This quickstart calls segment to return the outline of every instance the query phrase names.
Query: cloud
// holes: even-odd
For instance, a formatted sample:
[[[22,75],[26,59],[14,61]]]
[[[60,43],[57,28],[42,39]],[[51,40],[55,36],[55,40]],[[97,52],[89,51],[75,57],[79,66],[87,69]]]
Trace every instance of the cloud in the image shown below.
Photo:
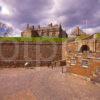
[[[19,26],[18,24],[29,23],[34,23],[32,24],[36,23],[35,24],[39,22],[40,22],[41,19],[45,18],[45,12],[49,10],[50,8],[51,6],[52,8],[51,2],[50,2],[47,0],[36,0],[38,1],[32,0],[20,0],[22,1],[18,0],[0,0],[2,2],[6,4],[6,6],[7,4],[9,8],[12,8],[13,14],[13,16],[12,16],[9,18],[10,17],[2,18],[3,19],[9,20],[8,19],[12,22],[18,25]]]
[[[66,28],[70,28],[74,27],[78,25],[84,29],[87,25],[87,28],[95,29],[95,28],[100,26],[99,20],[100,18],[100,13],[99,8],[100,10],[100,0],[0,0],[0,21],[4,21],[11,24],[18,29],[22,29],[22,26],[28,23],[38,25],[38,24],[45,25],[50,23],[51,22],[60,24],[61,23]],[[4,5],[7,9],[8,7],[8,13],[9,11],[11,12],[11,16],[2,14],[2,9],[4,9]],[[86,26],[86,22],[87,20],[87,24]]]
[[[83,30],[87,33],[93,33],[91,34],[96,33],[100,33],[100,25],[99,27],[89,28]]]
[[[62,16],[66,16],[67,19],[64,24],[67,26],[69,26],[82,25],[84,20],[89,20],[87,21],[91,23],[87,23],[90,25],[88,26],[94,26],[92,25],[96,26],[98,24],[98,20],[100,19],[94,17],[94,16],[96,13],[97,11],[98,13],[100,6],[99,8],[100,3],[98,1],[100,0],[67,0],[67,2],[64,0],[63,5],[64,7],[62,8],[63,10],[57,12],[58,17],[64,15]],[[92,23],[93,25],[90,24]]]

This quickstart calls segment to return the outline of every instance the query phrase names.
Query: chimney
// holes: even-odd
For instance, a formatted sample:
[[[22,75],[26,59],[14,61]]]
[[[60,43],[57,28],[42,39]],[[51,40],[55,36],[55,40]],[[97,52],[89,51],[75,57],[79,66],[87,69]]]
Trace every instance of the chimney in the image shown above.
[[[39,30],[40,29],[40,25],[38,25]]]
[[[80,33],[80,29],[81,28],[77,27],[77,34],[79,37]]]
[[[54,25],[51,23],[47,26],[52,27]]]
[[[50,26],[52,27],[53,25],[51,22]]]
[[[28,30],[30,26],[28,25],[30,24],[27,24],[27,28]]]
[[[60,33],[63,31],[62,26],[60,23],[59,27]]]
[[[33,31],[35,27],[34,28],[34,24],[32,27]]]

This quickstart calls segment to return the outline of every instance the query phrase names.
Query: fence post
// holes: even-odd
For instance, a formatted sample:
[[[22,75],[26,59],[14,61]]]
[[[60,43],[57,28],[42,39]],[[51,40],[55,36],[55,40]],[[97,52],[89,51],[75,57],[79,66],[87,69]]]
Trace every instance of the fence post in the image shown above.
[[[63,65],[62,67],[62,74],[63,72]]]

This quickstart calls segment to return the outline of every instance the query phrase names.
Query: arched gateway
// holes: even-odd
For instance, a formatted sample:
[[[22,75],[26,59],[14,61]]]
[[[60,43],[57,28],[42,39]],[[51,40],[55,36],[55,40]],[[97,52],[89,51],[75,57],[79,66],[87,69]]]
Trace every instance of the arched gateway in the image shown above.
[[[82,45],[80,49],[80,53],[81,51],[82,53],[87,51],[91,51],[90,50],[89,46],[85,45]]]

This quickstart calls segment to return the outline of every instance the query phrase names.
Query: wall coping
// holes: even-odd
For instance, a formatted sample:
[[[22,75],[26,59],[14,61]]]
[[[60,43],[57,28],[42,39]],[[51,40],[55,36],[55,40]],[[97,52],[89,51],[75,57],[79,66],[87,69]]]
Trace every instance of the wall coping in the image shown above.
[[[63,43],[50,42],[50,43],[37,42],[0,42],[0,44],[5,44],[3,43],[8,44],[14,44],[12,43],[17,44],[27,44],[30,45],[28,44],[37,45],[62,45]]]

